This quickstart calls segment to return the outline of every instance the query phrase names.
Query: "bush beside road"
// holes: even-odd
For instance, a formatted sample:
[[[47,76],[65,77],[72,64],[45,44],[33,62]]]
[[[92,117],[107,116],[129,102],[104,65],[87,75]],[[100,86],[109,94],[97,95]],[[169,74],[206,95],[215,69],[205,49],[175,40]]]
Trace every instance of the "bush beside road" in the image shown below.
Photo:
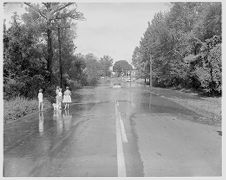
[[[31,100],[21,97],[17,97],[8,101],[6,100],[4,100],[4,122],[11,122],[23,117],[27,115],[38,111],[38,100],[36,99],[31,99]],[[45,110],[51,107],[51,103],[46,99],[44,99],[44,110]]]

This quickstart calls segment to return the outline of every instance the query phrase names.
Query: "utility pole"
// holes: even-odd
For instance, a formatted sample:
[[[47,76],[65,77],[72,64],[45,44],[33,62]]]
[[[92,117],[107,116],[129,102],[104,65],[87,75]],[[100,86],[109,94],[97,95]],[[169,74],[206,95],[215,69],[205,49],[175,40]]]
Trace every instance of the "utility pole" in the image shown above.
[[[150,79],[149,81],[150,85],[149,83],[150,89],[151,92],[152,88],[152,57],[151,54],[149,59],[150,71],[150,78],[149,76]],[[151,108],[152,96],[150,92],[149,101],[149,108],[151,111]]]
[[[149,59],[150,71],[150,78],[149,82],[150,86],[149,84],[150,87],[150,90],[152,90],[152,57],[151,54]]]
[[[58,38],[58,48],[59,58],[59,62],[60,78],[60,87],[63,88],[63,74],[62,59],[62,51],[61,44],[62,46],[61,38],[61,34],[62,36],[61,30],[64,29],[70,28],[70,26],[61,26],[61,22],[59,21],[57,21],[57,30],[58,34],[57,32],[58,36],[57,34]]]
[[[58,38],[59,52],[59,59],[60,73],[60,87],[63,88],[62,86],[63,84],[62,80],[63,82],[63,77],[62,66],[61,51],[61,29],[59,23],[58,26]]]
[[[130,70],[130,88],[131,86],[131,76],[132,70]]]

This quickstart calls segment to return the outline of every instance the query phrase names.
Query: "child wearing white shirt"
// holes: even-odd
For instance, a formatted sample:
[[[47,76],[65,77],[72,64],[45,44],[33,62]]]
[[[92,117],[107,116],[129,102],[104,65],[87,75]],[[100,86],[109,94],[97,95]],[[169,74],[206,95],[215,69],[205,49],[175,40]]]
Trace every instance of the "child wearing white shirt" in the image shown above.
[[[39,106],[39,111],[43,111],[43,96],[42,89],[40,89],[38,94]]]
[[[58,108],[61,109],[62,99],[62,90],[63,89],[59,88],[58,97]]]

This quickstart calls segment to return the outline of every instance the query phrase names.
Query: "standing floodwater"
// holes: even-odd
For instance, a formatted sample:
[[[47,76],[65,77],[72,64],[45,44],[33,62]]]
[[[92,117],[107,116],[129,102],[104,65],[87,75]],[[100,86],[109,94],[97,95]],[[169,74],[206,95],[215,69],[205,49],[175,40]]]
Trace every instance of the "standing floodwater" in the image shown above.
[[[78,99],[74,99],[69,110],[62,110],[56,111],[50,110],[29,116],[13,124],[6,125],[4,129],[4,176],[118,176],[119,167],[118,158],[123,157],[126,176],[206,176],[221,175],[221,138],[216,131],[219,128],[195,122],[195,120],[199,115],[173,102],[156,95],[151,94],[147,90],[143,90],[142,87],[130,87],[126,82],[122,88],[112,88],[111,83],[107,84],[102,84],[94,88],[85,88],[74,92],[74,98],[79,97]],[[116,122],[119,122],[119,133],[124,128],[123,132],[127,139],[127,143],[123,141],[123,137],[120,145],[116,140],[117,134]],[[119,156],[117,149],[120,146],[123,150],[123,156]],[[115,110],[115,104],[117,101],[117,113]]]

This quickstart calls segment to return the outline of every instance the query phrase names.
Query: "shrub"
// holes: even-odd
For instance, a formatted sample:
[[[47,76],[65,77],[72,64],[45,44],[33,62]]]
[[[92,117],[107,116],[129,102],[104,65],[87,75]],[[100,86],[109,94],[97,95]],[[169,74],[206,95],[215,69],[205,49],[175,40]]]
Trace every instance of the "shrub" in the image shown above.
[[[14,98],[9,100],[4,100],[4,121],[7,122],[5,121],[17,120],[17,119],[22,117],[33,112],[38,111],[38,100],[34,99],[31,100],[21,97],[18,96]],[[51,107],[51,105],[49,101],[45,99],[44,100],[44,109]]]
[[[14,80],[16,79],[7,78],[7,79],[4,84],[4,99],[8,100],[12,98],[20,95],[20,91],[24,85],[25,84],[18,81]]]
[[[221,92],[222,77],[221,60],[221,44],[219,44],[217,45],[209,51],[206,61],[202,67],[196,67],[195,72],[200,82],[202,87],[206,92],[211,93],[216,93],[220,94]]]

